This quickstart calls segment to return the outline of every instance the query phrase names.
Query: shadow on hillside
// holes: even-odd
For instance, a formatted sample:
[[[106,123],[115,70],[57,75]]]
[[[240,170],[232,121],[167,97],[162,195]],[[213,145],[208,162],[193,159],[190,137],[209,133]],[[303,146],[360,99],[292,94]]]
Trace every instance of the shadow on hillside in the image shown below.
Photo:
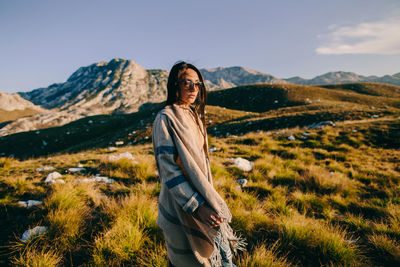
[[[231,134],[240,135],[260,130],[267,131],[274,130],[297,127],[302,127],[323,121],[334,121],[357,120],[368,118],[373,114],[365,111],[345,111],[333,113],[325,111],[322,112],[306,113],[288,116],[284,116],[259,119],[260,120],[242,121],[243,118],[236,119],[217,124],[213,128],[208,130],[209,133],[215,136],[226,136]]]

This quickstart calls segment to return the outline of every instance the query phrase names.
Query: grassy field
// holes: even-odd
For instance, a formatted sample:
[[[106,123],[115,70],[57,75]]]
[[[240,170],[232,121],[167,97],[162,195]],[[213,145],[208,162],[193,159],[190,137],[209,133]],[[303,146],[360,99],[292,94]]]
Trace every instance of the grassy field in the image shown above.
[[[238,266],[400,266],[400,111],[394,104],[398,96],[389,96],[390,101],[373,104],[366,102],[351,102],[330,98],[310,99],[311,103],[254,110],[234,110],[232,106],[206,106],[210,148],[216,151],[210,153],[215,187],[228,204],[233,216],[232,227],[248,240],[247,251],[234,256]],[[43,138],[62,140],[59,147],[48,142],[53,150],[37,149],[29,155],[20,144],[20,158],[0,157],[0,266],[167,266],[166,253],[162,233],[155,224],[157,217],[157,201],[160,187],[150,140],[151,125],[157,106],[153,109],[130,115],[99,116],[85,119],[62,127],[44,130],[39,133],[24,133],[2,138],[0,148],[6,148],[6,141],[18,142],[18,135],[27,148],[31,137],[39,143]],[[50,171],[40,172],[36,168],[52,165],[66,183],[47,184],[43,182]],[[242,157],[255,163],[252,171],[244,172],[231,165],[231,158]],[[23,232],[36,226],[47,226],[47,232],[25,242],[21,240]],[[108,156],[129,151],[136,159],[111,161]],[[108,184],[81,181],[96,176],[112,178],[115,182]],[[27,208],[19,206],[18,201],[43,200],[43,205]],[[311,123],[332,120],[336,125],[319,128],[307,128]],[[362,87],[371,94],[390,94],[386,89]],[[119,139],[125,143],[112,152],[106,148]],[[247,186],[240,187],[236,179],[248,179]],[[79,166],[86,169],[80,172],[72,172],[67,169]],[[255,97],[247,97],[247,107],[253,106]],[[86,135],[86,128],[94,132],[91,139]]]
[[[236,255],[235,260],[240,266],[313,266],[328,265],[355,266],[359,265],[376,266],[397,266],[400,262],[400,190],[399,147],[400,119],[389,118],[385,120],[341,123],[333,127],[308,130],[301,128],[286,129],[278,132],[254,132],[240,136],[210,137],[210,146],[217,149],[211,156],[215,187],[227,202],[234,216],[232,226],[248,240],[247,252]],[[7,158],[1,158],[1,213],[6,215],[1,220],[2,264],[39,266],[74,265],[109,265],[166,266],[165,251],[162,235],[156,225],[157,197],[160,187],[154,165],[151,144],[124,146],[115,152],[99,149],[20,161]],[[64,176],[65,184],[46,185],[43,181],[47,173],[35,171],[37,167],[52,166]],[[50,227],[47,233],[27,242],[20,241],[23,231],[38,225]],[[229,165],[229,158],[241,157],[254,161],[254,169],[247,173]],[[87,178],[96,174],[113,178],[116,182],[111,184],[77,183],[77,179]],[[134,155],[136,162],[121,160],[114,162],[107,160],[107,155],[128,151]],[[30,209],[19,207],[16,201],[29,199],[43,200],[45,204]],[[80,164],[87,168],[85,173],[64,173],[69,168]],[[242,188],[233,181],[240,178],[248,178],[248,184]],[[293,141],[286,140],[290,134],[297,139]]]

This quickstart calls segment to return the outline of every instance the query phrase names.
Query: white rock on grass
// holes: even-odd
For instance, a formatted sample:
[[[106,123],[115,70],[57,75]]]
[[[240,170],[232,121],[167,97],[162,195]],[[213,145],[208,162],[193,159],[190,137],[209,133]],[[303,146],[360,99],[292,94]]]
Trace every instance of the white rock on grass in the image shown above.
[[[334,127],[336,125],[331,121],[321,121],[323,122],[315,123],[314,123],[306,127],[308,129],[314,129],[321,128],[325,126],[330,126]]]
[[[34,200],[30,200],[26,201],[18,201],[18,204],[23,207],[30,208],[34,206],[42,205],[43,203],[42,201]]]
[[[118,150],[117,149],[116,147],[108,147],[107,150],[111,152],[114,151]]]
[[[68,171],[71,172],[77,172],[84,171],[87,169],[80,167],[76,167],[72,168],[69,168]]]
[[[122,141],[117,141],[116,140],[115,145],[120,146],[124,144],[124,142]]]
[[[213,147],[209,149],[209,152],[213,152],[217,151],[217,148],[215,147]]]
[[[123,152],[125,153],[121,153],[113,155],[108,156],[107,159],[110,161],[116,161],[122,159],[134,160],[135,159],[131,153],[129,152]]]
[[[297,139],[292,135],[291,135],[286,138],[290,141],[294,141]]]
[[[48,231],[48,227],[44,226],[37,226],[32,229],[29,229],[24,232],[22,236],[21,240],[25,242],[29,240],[38,235],[40,235],[46,233]]]
[[[104,183],[108,183],[106,184],[111,183],[115,182],[115,180],[107,177],[97,176],[95,177],[90,178],[96,182]]]
[[[65,181],[62,179],[55,179],[57,180],[52,180],[47,183],[51,184],[60,183],[61,184],[65,184]]]
[[[233,158],[233,162],[234,166],[245,172],[250,172],[252,169],[254,165],[254,163],[242,158],[238,157],[234,159]]]
[[[107,184],[115,182],[115,180],[107,177],[97,176],[94,177],[81,179],[74,180],[78,183],[82,183],[97,182],[104,184]]]
[[[239,184],[240,184],[241,187],[245,187],[247,184],[248,180],[246,179],[238,179],[234,181],[237,182]]]
[[[62,177],[63,176],[59,173],[57,172],[53,172],[49,174],[48,174],[45,180],[46,183],[50,183],[48,182],[53,181]]]
[[[51,166],[44,166],[46,167],[42,167],[36,168],[36,171],[42,172],[47,171],[51,171],[55,170],[55,168]]]

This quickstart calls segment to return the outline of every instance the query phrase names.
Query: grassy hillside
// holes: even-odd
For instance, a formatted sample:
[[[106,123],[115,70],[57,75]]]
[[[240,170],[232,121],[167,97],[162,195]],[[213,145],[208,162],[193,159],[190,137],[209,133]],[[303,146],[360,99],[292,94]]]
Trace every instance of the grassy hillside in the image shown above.
[[[312,86],[290,85],[252,85],[217,91],[209,93],[207,110],[208,114],[207,124],[209,133],[216,136],[224,136],[228,134],[244,134],[252,131],[281,129],[305,126],[322,121],[336,121],[369,119],[373,117],[390,117],[394,118],[400,114],[400,98],[392,97],[374,96],[347,91],[343,89],[337,90],[321,88]],[[116,141],[124,141],[124,143],[145,143],[151,141],[151,125],[162,104],[151,104],[146,109],[130,114],[102,115],[84,118],[63,126],[28,132],[18,133],[0,138],[0,155],[11,155],[20,159],[49,155],[56,153],[75,152],[85,149],[105,147],[110,145],[114,145]]]
[[[400,113],[398,96],[361,84],[359,90],[353,87],[323,88],[311,86],[283,85],[252,85],[210,93],[210,105],[206,107],[211,159],[215,187],[228,204],[233,216],[232,227],[248,240],[247,251],[237,254],[234,261],[240,266],[400,266]],[[13,157],[0,157],[0,213],[5,215],[0,217],[0,266],[167,266],[163,235],[156,225],[158,195],[161,188],[156,170],[151,143],[151,124],[162,104],[154,104],[139,112],[126,115],[107,115],[88,117],[64,126],[0,137],[0,154]],[[48,184],[43,182],[50,171],[39,172],[36,168],[50,166],[60,173],[65,183]],[[242,157],[255,163],[252,171],[244,172],[231,165],[231,158]],[[21,240],[23,232],[36,226],[46,226],[48,231],[27,242]],[[135,159],[111,161],[108,156],[124,152],[132,153]],[[17,201],[40,200],[44,205],[29,208],[21,207]],[[96,175],[114,179],[110,185],[87,181]],[[307,127],[322,121],[331,121],[336,125],[317,128]],[[241,187],[236,183],[236,179],[248,179],[247,186]],[[68,169],[79,166],[86,169],[76,172]],[[108,150],[108,146],[116,146],[116,151]],[[116,145],[115,141],[123,141],[122,145]],[[380,95],[373,96],[373,90]]]
[[[331,89],[348,90],[363,94],[365,94],[375,96],[395,97],[399,98],[400,96],[400,87],[398,86],[391,85],[387,84],[371,83],[349,83],[347,84],[322,85],[317,86],[319,87]]]
[[[328,102],[349,103],[355,103],[363,105],[371,105],[379,107],[389,106],[393,107],[400,108],[400,97],[397,92],[399,92],[399,87],[375,84],[375,87],[371,84],[353,84],[354,88],[364,88],[365,90],[348,89],[348,85],[339,85],[331,86],[330,89],[320,87],[286,84],[256,84],[209,92],[208,104],[224,107],[232,109],[256,112],[263,112],[283,107],[288,107],[311,104],[324,104]],[[382,94],[373,97],[370,92],[379,92]],[[386,93],[388,88],[393,88],[393,94]]]
[[[251,132],[239,137],[210,137],[210,146],[217,149],[211,153],[212,171],[216,188],[227,202],[233,214],[233,227],[248,240],[247,251],[234,257],[239,266],[313,266],[327,265],[342,266],[397,266],[400,262],[400,187],[399,150],[400,118],[376,121],[342,122],[333,127],[314,129],[295,128],[268,132]],[[166,266],[166,253],[161,232],[155,224],[157,199],[160,187],[155,171],[151,143],[125,146],[112,153],[105,149],[97,149],[26,160],[0,158],[0,182],[1,222],[1,265],[24,265],[40,263],[44,266],[74,266],[83,265],[108,266],[115,265]],[[64,176],[65,184],[46,185],[43,181],[48,172],[39,172],[34,169],[44,166],[52,166]],[[23,231],[38,225],[49,227],[47,233],[27,242],[20,241]],[[230,165],[229,158],[241,157],[254,161],[254,169],[250,172],[244,172]],[[77,183],[78,179],[88,178],[96,174],[113,178],[116,182],[111,184]],[[108,155],[127,151],[133,153],[136,163],[125,159],[113,163],[107,159]],[[44,205],[28,209],[17,206],[17,201],[29,199],[44,200]],[[70,173],[65,171],[80,164],[87,168],[85,172]],[[242,188],[233,181],[240,178],[248,179],[248,185]],[[295,142],[287,140],[289,134],[296,138]]]

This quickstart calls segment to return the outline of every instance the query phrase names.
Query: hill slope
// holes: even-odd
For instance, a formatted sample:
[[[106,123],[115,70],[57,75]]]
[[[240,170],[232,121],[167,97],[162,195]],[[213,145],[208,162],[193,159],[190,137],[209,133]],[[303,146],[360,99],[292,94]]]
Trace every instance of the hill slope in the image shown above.
[[[216,105],[232,109],[258,112],[262,112],[283,107],[287,107],[312,104],[326,104],[329,102],[342,102],[378,106],[390,106],[400,108],[399,87],[377,84],[363,84],[341,85],[326,86],[326,88],[313,86],[307,86],[288,84],[257,84],[237,87],[235,88],[215,91],[208,94],[208,105]],[[372,96],[373,93],[379,96]]]
[[[303,127],[323,121],[337,121],[373,119],[379,120],[383,118],[392,119],[400,114],[400,99],[395,97],[372,96],[342,89],[330,89],[312,86],[306,86],[286,84],[262,84],[260,85],[252,85],[210,92],[207,110],[208,119],[207,124],[209,134],[216,136],[224,136],[232,134],[241,135],[253,131],[262,130],[267,131],[297,127]],[[157,112],[163,106],[163,103],[150,105],[146,109],[130,114],[121,114],[101,115],[83,118],[62,126],[0,137],[0,152],[4,155],[13,155],[19,158],[33,157],[67,151],[77,151],[94,147],[105,147],[121,139],[125,143],[135,143],[149,142],[151,138],[151,125]],[[371,83],[360,87],[367,86],[368,90],[378,91]]]

